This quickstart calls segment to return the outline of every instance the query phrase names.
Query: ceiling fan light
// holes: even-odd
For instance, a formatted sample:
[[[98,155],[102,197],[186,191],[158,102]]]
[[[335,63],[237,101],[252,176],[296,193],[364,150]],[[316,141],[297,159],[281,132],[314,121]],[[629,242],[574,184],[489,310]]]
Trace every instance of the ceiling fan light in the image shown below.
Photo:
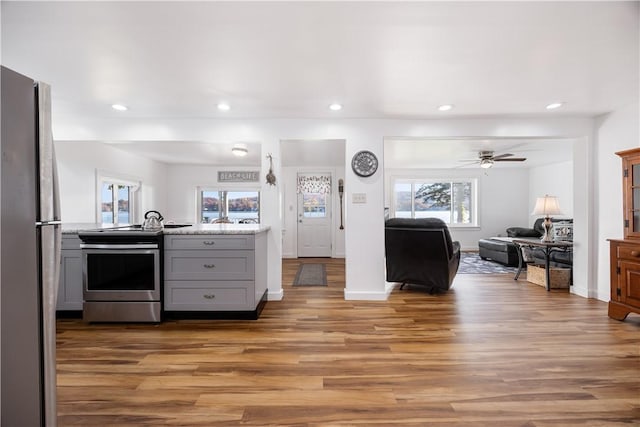
[[[481,159],[480,162],[480,167],[486,169],[490,168],[493,166],[494,162],[492,159]]]
[[[438,106],[438,110],[441,111],[448,111],[453,109],[453,105],[451,104],[445,104]]]
[[[231,151],[234,155],[238,157],[244,157],[248,155],[248,149],[242,144],[235,144]]]
[[[563,106],[565,104],[562,102],[553,102],[555,103],[548,104],[546,107],[547,110],[551,110],[559,108]]]

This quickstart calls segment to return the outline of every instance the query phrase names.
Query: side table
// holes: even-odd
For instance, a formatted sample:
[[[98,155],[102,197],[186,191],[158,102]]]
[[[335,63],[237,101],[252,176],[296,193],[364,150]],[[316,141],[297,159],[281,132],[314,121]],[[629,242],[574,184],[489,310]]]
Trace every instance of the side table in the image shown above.
[[[518,246],[519,263],[518,270],[515,275],[514,280],[518,280],[520,274],[523,266],[522,247],[539,248],[543,250],[545,261],[546,289],[550,292],[550,262],[549,255],[554,250],[570,251],[573,247],[573,242],[567,241],[560,241],[544,242],[538,239],[513,239],[513,243]]]

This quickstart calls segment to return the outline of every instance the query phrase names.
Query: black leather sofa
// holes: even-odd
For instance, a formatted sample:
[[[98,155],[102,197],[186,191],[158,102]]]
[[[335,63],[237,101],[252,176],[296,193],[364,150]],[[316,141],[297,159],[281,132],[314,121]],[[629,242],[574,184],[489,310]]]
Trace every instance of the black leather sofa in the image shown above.
[[[447,226],[442,220],[435,218],[421,218],[417,219],[399,218],[392,218],[385,221],[386,281],[402,283],[401,289],[405,284],[419,285],[426,288],[429,293],[445,292],[449,289],[457,272],[460,261],[460,243],[452,240]]]
[[[534,223],[531,229],[527,228],[513,227],[506,229],[508,237],[541,237],[544,232],[542,225],[544,218],[539,218]],[[552,250],[549,255],[550,265],[552,267],[571,268],[573,263],[573,255],[572,251],[556,250]],[[534,249],[530,254],[536,264],[545,264],[545,257],[542,249]],[[573,223],[572,219],[551,218],[553,223]]]
[[[490,259],[508,266],[518,266],[518,255],[516,245],[507,240],[502,240],[499,238],[492,238],[488,239],[482,239],[478,242],[479,248],[479,256],[483,259]],[[544,232],[542,225],[544,218],[539,218],[534,223],[532,228],[522,227],[510,227],[506,229],[507,237],[512,238],[541,238]],[[572,267],[572,263],[573,259],[571,251],[553,250],[549,255],[551,267]],[[544,253],[542,249],[536,249],[527,254],[527,261],[534,262],[537,264],[545,264]],[[554,219],[551,221],[557,223],[573,223],[572,219]]]

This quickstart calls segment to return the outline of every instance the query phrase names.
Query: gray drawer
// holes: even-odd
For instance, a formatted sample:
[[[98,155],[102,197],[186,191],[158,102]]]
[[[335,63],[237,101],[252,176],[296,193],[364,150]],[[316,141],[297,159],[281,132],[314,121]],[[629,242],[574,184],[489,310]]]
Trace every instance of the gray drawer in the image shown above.
[[[254,235],[212,235],[204,236],[200,235],[196,236],[190,235],[165,235],[165,249],[170,250],[224,250],[233,250],[254,249]]]
[[[248,250],[219,251],[213,250],[207,251],[187,250],[181,251],[165,251],[165,280],[253,280],[255,273],[255,256],[254,251]]]
[[[164,306],[166,311],[219,311],[242,310],[253,310],[253,282],[243,282],[221,283],[209,282],[205,281],[199,282],[195,282],[165,281],[165,299]]]
[[[77,236],[77,234],[71,236],[63,235],[61,241],[61,249],[64,250],[80,250],[80,247],[81,241]]]

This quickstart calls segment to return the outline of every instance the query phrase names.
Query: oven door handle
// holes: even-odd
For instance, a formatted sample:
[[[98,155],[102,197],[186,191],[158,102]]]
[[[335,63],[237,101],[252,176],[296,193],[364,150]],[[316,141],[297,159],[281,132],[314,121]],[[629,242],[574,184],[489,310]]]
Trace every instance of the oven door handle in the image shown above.
[[[114,249],[127,249],[131,250],[140,249],[158,249],[158,244],[148,243],[150,244],[80,244],[80,249],[105,249],[109,250]]]

